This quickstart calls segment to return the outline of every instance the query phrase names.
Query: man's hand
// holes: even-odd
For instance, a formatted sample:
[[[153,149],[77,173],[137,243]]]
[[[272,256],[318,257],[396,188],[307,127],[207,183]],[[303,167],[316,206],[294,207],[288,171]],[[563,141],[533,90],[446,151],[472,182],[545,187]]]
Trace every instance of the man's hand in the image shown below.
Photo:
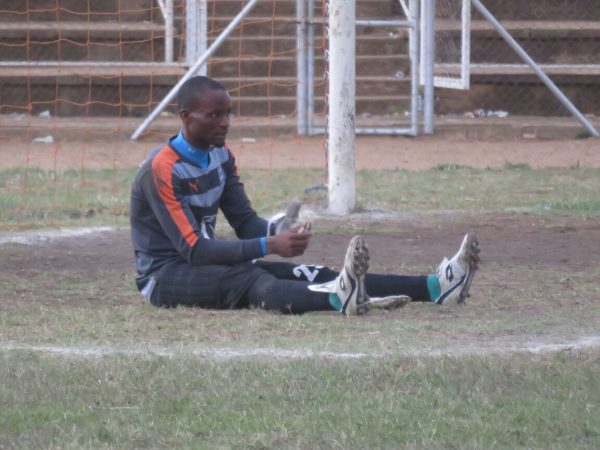
[[[292,257],[302,255],[305,251],[309,243],[310,237],[313,235],[307,230],[310,230],[311,226],[310,222],[304,222],[294,227],[275,236],[268,237],[266,242],[267,246],[267,254],[276,254],[283,257]]]

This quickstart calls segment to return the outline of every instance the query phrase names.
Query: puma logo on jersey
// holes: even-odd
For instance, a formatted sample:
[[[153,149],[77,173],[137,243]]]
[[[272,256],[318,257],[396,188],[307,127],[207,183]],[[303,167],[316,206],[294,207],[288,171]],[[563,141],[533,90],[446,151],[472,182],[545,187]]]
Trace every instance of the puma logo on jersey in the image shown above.
[[[189,181],[188,183],[192,191],[193,190],[195,192],[199,192],[200,188],[198,179],[194,181]]]

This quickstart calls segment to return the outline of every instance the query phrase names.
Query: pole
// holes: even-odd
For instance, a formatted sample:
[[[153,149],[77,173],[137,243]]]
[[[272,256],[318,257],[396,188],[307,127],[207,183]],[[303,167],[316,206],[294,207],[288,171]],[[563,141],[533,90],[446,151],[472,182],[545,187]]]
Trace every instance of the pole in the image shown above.
[[[408,7],[407,16],[412,25],[409,31],[409,53],[411,68],[411,136],[417,136],[419,132],[418,126],[419,122],[418,118],[419,114],[418,108],[419,92],[420,63],[419,56],[419,0],[409,0],[410,2]]]
[[[154,119],[159,115],[166,106],[176,95],[179,89],[183,83],[196,74],[201,67],[218,48],[227,37],[238,25],[241,21],[252,9],[256,4],[258,0],[251,0],[223,31],[219,36],[200,58],[193,64],[175,86],[169,92],[156,108],[152,112],[135,131],[131,137],[131,140],[137,140]]]
[[[598,137],[599,133],[587,119],[563,93],[538,65],[513,38],[510,34],[479,0],[470,0],[473,5],[494,27],[509,45],[514,49],[521,59],[531,67],[536,74],[566,108],[573,114],[592,136]]]
[[[207,0],[186,0],[186,33],[185,58],[186,64],[191,65],[208,49],[208,13]],[[207,69],[204,64],[197,73],[200,75],[207,75]]]
[[[199,26],[198,22],[199,18],[198,12],[199,12],[198,0],[187,0],[185,4],[186,6],[185,23],[186,27],[185,42],[185,58],[186,64],[192,65],[191,64],[198,59],[200,53],[198,51],[198,40]]]
[[[308,81],[307,88],[307,134],[312,136],[312,132],[314,113],[314,85],[315,63],[314,38],[315,34],[313,21],[314,17],[314,0],[308,0],[308,21],[307,58],[307,77]]]
[[[174,56],[173,57],[174,43],[174,28],[173,5],[173,0],[166,0],[165,7],[165,62],[169,63],[173,62]]]
[[[198,35],[197,51],[197,55],[200,55],[207,51],[208,45],[208,9],[207,0],[200,0],[199,22]],[[208,72],[206,64],[203,64],[198,72],[199,76],[200,75],[206,76]]]
[[[297,133],[300,135],[305,135],[308,133],[307,112],[307,59],[306,36],[307,27],[306,22],[306,4],[305,0],[296,0],[296,45],[298,50],[297,55],[297,76],[298,82],[296,91],[297,117]]]
[[[328,181],[329,209],[332,214],[345,215],[354,210],[356,198],[355,153],[355,58],[356,51],[355,34],[355,0],[330,0],[328,37],[329,45],[329,109],[328,132]]]
[[[434,130],[434,104],[435,100],[434,93],[434,74],[435,52],[435,0],[422,0],[422,6],[423,26],[421,31],[423,41],[423,56],[424,100],[424,134],[433,134]]]

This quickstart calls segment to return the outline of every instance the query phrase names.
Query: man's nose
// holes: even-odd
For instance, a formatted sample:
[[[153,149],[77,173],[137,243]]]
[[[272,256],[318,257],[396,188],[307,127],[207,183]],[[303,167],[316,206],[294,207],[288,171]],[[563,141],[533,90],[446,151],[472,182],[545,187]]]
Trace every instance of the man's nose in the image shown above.
[[[228,128],[229,127],[230,121],[229,115],[223,115],[220,122],[220,126],[224,128]]]

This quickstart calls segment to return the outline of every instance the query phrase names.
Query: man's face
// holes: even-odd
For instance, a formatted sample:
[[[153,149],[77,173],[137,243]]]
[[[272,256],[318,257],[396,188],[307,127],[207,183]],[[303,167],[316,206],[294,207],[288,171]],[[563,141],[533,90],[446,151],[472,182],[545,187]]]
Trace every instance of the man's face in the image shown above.
[[[227,91],[221,90],[206,89],[196,95],[196,100],[190,110],[181,110],[179,114],[183,124],[184,135],[189,142],[195,147],[207,149],[211,146],[220,147],[224,145],[229,126],[229,116],[231,112],[231,99]]]

